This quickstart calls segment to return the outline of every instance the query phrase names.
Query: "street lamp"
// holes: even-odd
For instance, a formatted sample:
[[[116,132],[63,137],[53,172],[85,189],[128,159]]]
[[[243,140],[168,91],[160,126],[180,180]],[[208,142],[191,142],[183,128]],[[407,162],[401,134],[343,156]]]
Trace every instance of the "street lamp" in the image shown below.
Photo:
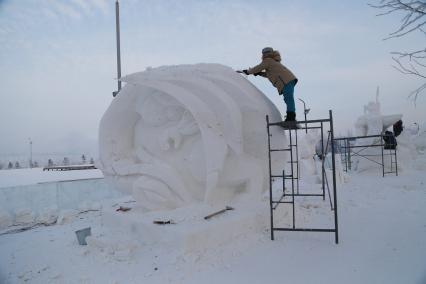
[[[303,101],[303,100],[299,98],[300,102],[301,100],[304,106],[304,113],[305,121],[307,121],[307,114],[309,113],[310,109],[311,108],[307,109],[306,106],[305,101]],[[307,134],[307,122],[305,122],[305,130]]]
[[[31,138],[27,138],[29,139],[30,152],[29,167],[31,168],[33,167],[32,156],[32,142]]]
[[[122,82],[121,81],[121,62],[120,43],[120,30],[119,11],[119,4],[118,0],[116,0],[115,4],[116,18],[116,39],[117,59],[117,77],[118,87],[117,91],[113,91],[113,97],[117,96],[121,89]]]

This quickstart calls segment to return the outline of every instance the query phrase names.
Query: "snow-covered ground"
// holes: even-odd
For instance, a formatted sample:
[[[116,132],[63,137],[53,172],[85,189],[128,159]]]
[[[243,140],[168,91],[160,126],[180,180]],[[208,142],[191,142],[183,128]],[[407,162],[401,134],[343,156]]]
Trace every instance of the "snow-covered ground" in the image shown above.
[[[261,197],[266,186],[268,157],[264,151],[268,143],[262,122],[266,114],[274,121],[281,120],[279,112],[263,94],[231,68],[214,64],[163,66],[121,78],[127,84],[107,110],[100,124],[100,164],[107,181],[124,194],[132,194],[133,198],[104,200],[99,204],[84,206],[65,219],[58,217],[57,225],[34,229],[11,237],[10,230],[4,237],[7,273],[4,278],[11,282],[58,283],[262,283],[268,281],[298,283],[422,283],[425,279],[425,224],[421,217],[426,211],[422,207],[425,196],[421,171],[425,160],[412,162],[419,152],[413,141],[415,134],[398,138],[400,177],[388,176],[382,179],[380,169],[369,160],[348,178],[337,159],[336,169],[339,198],[340,245],[334,244],[334,235],[329,233],[277,233],[275,242],[269,239],[269,205],[267,193]],[[297,198],[297,228],[331,228],[333,221],[328,199]],[[309,193],[319,189],[320,161],[311,157],[320,133],[313,131],[303,137],[299,160],[302,171],[301,190]],[[402,116],[381,116],[379,100],[375,101],[358,125],[362,135],[380,133]],[[292,215],[289,205],[282,204],[275,212],[275,223],[289,225]],[[92,234],[87,240],[88,246],[78,246],[74,231],[90,226]],[[271,136],[285,145],[273,145],[273,150],[286,147],[284,133],[279,129]],[[208,220],[202,217],[223,208],[226,204],[236,208]],[[285,156],[272,161],[272,172],[283,166],[289,164]],[[37,247],[27,247],[19,252],[28,240],[39,243]],[[47,258],[33,257],[49,250]],[[328,160],[329,154],[326,159],[326,174],[330,173]],[[280,181],[275,184],[275,193],[280,191]],[[19,211],[16,217],[29,216]],[[156,219],[170,224],[158,225]],[[75,184],[70,181],[68,190]],[[373,149],[371,154],[377,154],[377,149]],[[62,188],[54,193],[62,194]]]
[[[36,228],[25,232],[0,236],[0,283],[269,283],[426,283],[426,176],[422,167],[426,162],[426,155],[421,155],[416,159],[414,169],[400,173],[398,177],[389,175],[382,179],[379,170],[352,174],[349,182],[338,187],[340,243],[335,245],[333,233],[276,232],[276,241],[271,241],[267,221],[258,233],[244,232],[230,242],[190,253],[170,245],[153,244],[136,248],[126,241],[126,236],[122,235],[114,245],[103,245],[100,241],[111,232],[103,225],[103,216],[108,208],[115,208],[114,200],[103,203],[103,210],[81,213],[70,222],[60,225]],[[306,197],[300,204],[304,209],[304,217],[301,221],[318,218],[329,211],[328,202]],[[92,228],[93,237],[87,246],[79,246],[74,231],[88,226]],[[238,212],[237,208],[216,219],[225,221]],[[268,214],[269,206],[266,199],[258,209]],[[302,183],[301,187],[310,185]],[[217,231],[218,236],[224,232]]]

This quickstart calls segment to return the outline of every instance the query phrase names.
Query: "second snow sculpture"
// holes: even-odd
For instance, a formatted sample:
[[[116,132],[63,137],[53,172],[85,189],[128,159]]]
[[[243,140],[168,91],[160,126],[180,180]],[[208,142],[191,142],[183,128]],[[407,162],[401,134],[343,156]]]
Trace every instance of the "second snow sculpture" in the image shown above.
[[[265,126],[265,114],[269,115],[273,121],[281,121],[281,115],[275,106],[263,94],[244,78],[236,73],[230,68],[215,64],[198,64],[155,68],[126,76],[121,80],[127,83],[105,113],[100,124],[99,140],[100,144],[100,162],[105,176],[115,184],[116,188],[132,195],[147,210],[170,209],[181,207],[195,202],[226,203],[237,198],[242,199],[260,198],[268,180],[267,150],[267,140]],[[285,139],[283,132],[278,129],[271,134],[283,137],[275,139],[284,145]],[[281,163],[286,158],[277,156]]]
[[[395,123],[402,118],[402,114],[386,115],[382,115],[380,103],[378,99],[379,95],[379,89],[377,89],[375,102],[370,101],[367,105],[364,106],[364,114],[357,119],[355,126],[357,136],[379,135]],[[374,139],[370,139],[369,143],[372,143]]]
[[[366,105],[364,107],[364,114],[358,118],[355,124],[356,136],[368,136],[381,135],[386,130],[402,118],[402,114],[382,115],[380,102],[379,101],[379,89],[377,89],[375,102],[371,101]],[[352,157],[353,168],[359,171],[369,170],[377,167],[377,164],[382,163],[381,148],[362,148],[362,150],[358,150],[353,158]],[[372,145],[379,145],[383,142],[380,137],[371,137],[360,139],[355,142],[355,146]],[[385,156],[385,168],[392,164],[391,163],[389,156]],[[369,158],[364,158],[368,156]]]

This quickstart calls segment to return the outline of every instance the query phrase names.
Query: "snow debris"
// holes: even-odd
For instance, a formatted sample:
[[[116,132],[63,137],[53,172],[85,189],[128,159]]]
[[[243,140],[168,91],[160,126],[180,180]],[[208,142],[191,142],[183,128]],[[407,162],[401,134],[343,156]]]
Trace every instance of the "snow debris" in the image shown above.
[[[7,212],[1,209],[0,210],[0,230],[2,230],[12,225],[13,223],[13,217]]]
[[[39,224],[43,224],[47,225],[54,224],[57,222],[58,216],[58,209],[55,205],[55,207],[47,208],[41,211],[37,217],[35,221],[35,222]]]
[[[18,209],[15,213],[15,220],[14,225],[28,225],[33,223],[35,218],[34,213],[30,210],[26,208],[20,208],[22,209]]]
[[[79,212],[76,210],[61,210],[59,213],[57,220],[57,224],[62,225],[72,222]]]

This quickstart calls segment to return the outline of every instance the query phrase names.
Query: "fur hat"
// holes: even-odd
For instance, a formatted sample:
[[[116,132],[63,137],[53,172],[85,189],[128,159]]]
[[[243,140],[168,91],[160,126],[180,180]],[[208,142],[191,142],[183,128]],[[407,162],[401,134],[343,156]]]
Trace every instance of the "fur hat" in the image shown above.
[[[262,49],[262,54],[272,53],[274,51],[272,47],[266,47]]]

